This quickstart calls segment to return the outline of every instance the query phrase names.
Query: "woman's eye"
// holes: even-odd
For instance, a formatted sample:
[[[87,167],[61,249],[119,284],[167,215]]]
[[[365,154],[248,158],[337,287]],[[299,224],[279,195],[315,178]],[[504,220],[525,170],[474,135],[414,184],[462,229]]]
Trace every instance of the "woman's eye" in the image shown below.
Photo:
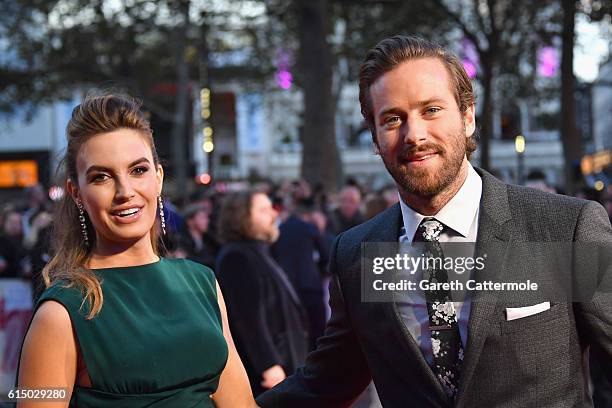
[[[94,175],[90,180],[92,182],[100,182],[105,180],[109,177],[107,175],[103,174],[96,174],[98,175]]]

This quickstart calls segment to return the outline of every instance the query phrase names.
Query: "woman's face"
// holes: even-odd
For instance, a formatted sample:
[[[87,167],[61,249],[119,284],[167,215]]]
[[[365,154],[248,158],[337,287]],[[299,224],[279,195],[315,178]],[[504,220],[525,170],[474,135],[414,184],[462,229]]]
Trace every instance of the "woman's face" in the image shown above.
[[[278,215],[277,211],[272,206],[272,204],[268,196],[262,193],[257,193],[252,197],[251,206],[251,233],[253,234],[253,238],[265,241],[271,243],[275,242],[278,238],[279,234],[279,230],[276,223]]]
[[[154,224],[157,213],[157,198],[161,191],[164,171],[160,165],[155,166],[150,147],[142,133],[131,129],[119,129],[112,132],[96,135],[82,145],[77,155],[76,164],[78,176],[78,181],[68,180],[68,189],[75,200],[81,200],[95,230],[98,249],[104,247],[129,246],[139,242],[150,242],[150,231]]]

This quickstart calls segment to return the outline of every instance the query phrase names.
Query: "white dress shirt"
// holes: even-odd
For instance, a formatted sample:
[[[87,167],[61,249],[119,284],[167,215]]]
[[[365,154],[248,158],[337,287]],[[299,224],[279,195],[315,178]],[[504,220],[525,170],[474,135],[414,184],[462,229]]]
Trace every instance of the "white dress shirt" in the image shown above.
[[[439,242],[458,242],[475,243],[477,238],[479,209],[482,192],[482,180],[470,164],[468,174],[464,183],[460,189],[455,195],[438,213],[433,216],[447,227],[439,237]],[[431,365],[433,364],[433,356],[429,326],[429,318],[425,301],[416,301],[408,296],[397,301],[400,314],[407,328],[419,346],[427,362]],[[417,212],[408,206],[400,196],[400,203],[405,233],[399,237],[399,242],[411,243],[419,225],[424,218],[428,217]],[[468,334],[468,324],[471,307],[470,302],[454,302],[462,344],[466,349]]]

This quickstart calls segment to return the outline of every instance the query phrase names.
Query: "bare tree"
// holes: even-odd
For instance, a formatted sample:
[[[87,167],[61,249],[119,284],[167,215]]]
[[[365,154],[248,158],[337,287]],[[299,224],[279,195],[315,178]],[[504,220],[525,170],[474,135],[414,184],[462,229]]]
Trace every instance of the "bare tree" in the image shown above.
[[[304,117],[302,139],[302,157],[301,174],[308,181],[314,185],[321,184],[328,190],[334,190],[339,186],[341,179],[341,164],[338,159],[337,146],[335,132],[335,115],[336,109],[332,95],[332,57],[327,39],[328,32],[327,9],[327,0],[295,0],[295,6],[298,23],[298,31],[299,49],[298,62],[304,97]]]

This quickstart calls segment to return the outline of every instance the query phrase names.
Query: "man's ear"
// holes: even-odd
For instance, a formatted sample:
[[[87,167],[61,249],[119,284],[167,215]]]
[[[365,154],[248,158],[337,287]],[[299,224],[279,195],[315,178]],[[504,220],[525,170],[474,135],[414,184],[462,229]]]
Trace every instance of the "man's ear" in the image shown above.
[[[157,165],[156,174],[158,185],[158,195],[161,195],[163,187],[164,173],[163,166],[160,164]]]
[[[475,110],[475,106],[473,103],[469,106],[468,106],[463,116],[464,121],[465,133],[467,138],[471,137],[474,133],[476,129]]]
[[[373,126],[370,126],[370,130],[372,138],[373,144],[373,153],[376,155],[380,155],[380,151],[377,139],[376,130]]]
[[[378,143],[374,143],[373,146],[373,153],[376,155],[380,155],[380,151],[379,148]]]

